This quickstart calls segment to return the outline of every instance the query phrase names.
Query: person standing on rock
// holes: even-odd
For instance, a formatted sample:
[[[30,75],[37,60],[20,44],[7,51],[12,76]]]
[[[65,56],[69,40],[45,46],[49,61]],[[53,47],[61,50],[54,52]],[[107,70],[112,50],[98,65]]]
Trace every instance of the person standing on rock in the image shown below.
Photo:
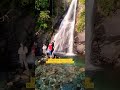
[[[53,41],[52,44],[52,56],[54,56],[54,45],[55,41]]]
[[[19,58],[21,66],[22,67],[26,66],[24,67],[26,68],[24,69],[29,70],[27,61],[26,60],[26,55],[28,52],[28,50],[26,46],[24,46],[21,42],[20,44],[20,48],[18,50]]]
[[[47,47],[44,43],[42,49],[43,50],[43,54],[47,55]]]
[[[52,44],[51,42],[48,46],[47,52],[51,58],[52,55],[52,53],[53,47],[52,49]]]
[[[56,41],[51,42],[48,46],[47,53],[48,53],[50,57],[54,57],[54,42]]]

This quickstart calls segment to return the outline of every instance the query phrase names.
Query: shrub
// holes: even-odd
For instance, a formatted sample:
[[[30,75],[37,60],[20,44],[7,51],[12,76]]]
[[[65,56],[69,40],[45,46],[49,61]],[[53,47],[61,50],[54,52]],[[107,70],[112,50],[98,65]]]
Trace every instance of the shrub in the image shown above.
[[[78,17],[78,22],[77,31],[80,32],[84,30],[85,28],[85,9],[83,9],[80,14],[79,19]]]
[[[97,0],[97,4],[99,4],[96,6],[99,6],[99,11],[102,15],[107,16],[114,12],[117,8],[118,1],[120,4],[120,1],[118,0]]]
[[[85,4],[85,0],[79,0],[79,3],[84,4]]]

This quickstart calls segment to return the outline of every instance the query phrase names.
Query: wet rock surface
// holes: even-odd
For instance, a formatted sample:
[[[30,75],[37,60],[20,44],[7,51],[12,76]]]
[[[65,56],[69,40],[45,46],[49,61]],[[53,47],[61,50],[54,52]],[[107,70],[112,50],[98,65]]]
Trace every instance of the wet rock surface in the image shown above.
[[[17,73],[14,75],[12,76],[15,78],[8,80],[10,81],[6,82],[6,86],[5,87],[4,86],[5,90],[13,90],[11,89],[16,90],[18,90],[16,89],[21,90],[24,88],[24,90],[30,90],[26,88],[26,83],[30,82],[30,77],[32,76],[28,73],[31,73],[29,72],[25,70],[25,71],[21,73]]]
[[[80,54],[81,55],[85,55],[85,31],[82,32],[78,33],[80,32],[75,32],[74,43],[74,52],[78,54],[79,55]]]

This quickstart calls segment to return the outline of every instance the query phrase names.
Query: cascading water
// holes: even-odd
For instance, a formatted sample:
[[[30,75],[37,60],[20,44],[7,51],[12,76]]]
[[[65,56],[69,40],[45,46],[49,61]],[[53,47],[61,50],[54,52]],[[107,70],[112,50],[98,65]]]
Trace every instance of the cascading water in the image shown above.
[[[72,0],[72,1],[66,15],[65,16],[62,22],[61,23],[58,31],[54,37],[53,41],[54,40],[55,41],[54,44],[54,53],[61,53],[67,55],[74,55],[73,50],[74,37],[74,33],[75,21],[76,14],[77,0]]]

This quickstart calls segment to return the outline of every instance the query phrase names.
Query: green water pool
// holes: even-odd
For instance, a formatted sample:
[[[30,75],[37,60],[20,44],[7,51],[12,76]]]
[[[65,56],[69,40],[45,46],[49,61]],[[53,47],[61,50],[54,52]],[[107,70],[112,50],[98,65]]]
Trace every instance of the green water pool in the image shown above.
[[[113,70],[109,71],[103,70],[101,71],[86,71],[86,75],[85,73],[86,77],[90,77],[92,82],[94,83],[94,88],[90,89],[90,88],[86,90],[120,90],[120,76],[119,78],[120,74],[120,73],[115,73],[111,71]]]

